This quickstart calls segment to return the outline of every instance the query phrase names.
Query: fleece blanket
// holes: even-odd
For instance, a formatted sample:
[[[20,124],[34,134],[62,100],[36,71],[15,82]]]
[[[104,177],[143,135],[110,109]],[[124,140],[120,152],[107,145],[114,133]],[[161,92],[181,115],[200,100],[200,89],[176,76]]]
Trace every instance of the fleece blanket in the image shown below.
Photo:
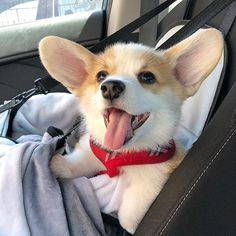
[[[110,227],[105,227],[102,218],[99,203],[92,182],[99,183],[96,178],[92,181],[84,177],[71,180],[57,180],[50,171],[49,164],[51,158],[56,152],[56,146],[58,137],[52,138],[46,131],[49,126],[56,126],[66,133],[80,115],[77,108],[77,100],[72,95],[66,94],[57,94],[41,95],[35,96],[25,103],[18,112],[13,122],[13,127],[12,140],[4,138],[8,125],[9,112],[6,112],[0,115],[0,130],[1,134],[0,143],[0,235],[9,236],[46,235],[44,236],[77,235],[111,235],[115,234],[115,230],[108,232]],[[79,137],[79,131],[72,134],[68,141],[68,146],[72,146]],[[109,186],[108,178],[104,176],[98,177],[105,180],[105,185]],[[69,110],[69,113],[62,111]]]

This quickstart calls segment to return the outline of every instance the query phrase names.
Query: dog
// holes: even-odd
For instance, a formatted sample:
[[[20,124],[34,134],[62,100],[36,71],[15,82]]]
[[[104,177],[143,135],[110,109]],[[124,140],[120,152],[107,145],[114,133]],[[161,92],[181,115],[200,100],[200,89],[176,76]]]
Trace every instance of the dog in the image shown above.
[[[204,80],[210,74],[217,64],[221,56],[224,44],[222,34],[216,29],[209,28],[199,30],[191,36],[166,50],[158,51],[140,44],[132,43],[118,43],[108,47],[101,53],[95,55],[82,46],[68,40],[54,36],[49,36],[41,40],[39,47],[40,56],[42,63],[52,77],[59,81],[73,94],[78,98],[79,108],[85,119],[86,132],[76,145],[74,152],[64,157],[58,154],[53,157],[51,163],[51,168],[56,177],[67,178],[73,178],[83,176],[91,177],[100,174],[107,174],[111,178],[118,178],[123,185],[117,210],[117,215],[121,225],[130,233],[134,233],[139,223],[175,168],[180,164],[185,155],[184,150],[175,138],[175,132],[180,120],[181,112],[181,107],[185,99],[195,94]]]

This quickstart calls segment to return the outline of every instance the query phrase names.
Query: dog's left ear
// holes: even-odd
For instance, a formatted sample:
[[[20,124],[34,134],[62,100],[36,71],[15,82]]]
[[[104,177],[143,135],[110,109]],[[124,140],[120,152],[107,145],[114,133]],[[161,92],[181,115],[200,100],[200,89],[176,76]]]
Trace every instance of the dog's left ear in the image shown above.
[[[218,30],[214,29],[201,29],[186,39],[168,49],[164,51],[164,55],[173,63],[173,72],[176,78],[184,87],[186,93],[186,97],[194,95],[197,91],[204,79],[210,74],[217,64],[222,54],[223,49],[224,45],[222,34]]]
[[[53,36],[48,36],[41,40],[39,44],[39,52],[41,60],[43,64],[49,73],[52,77],[60,82],[72,92],[80,86],[87,78],[89,69],[94,59],[95,55],[93,54],[85,48],[73,42],[59,37]]]

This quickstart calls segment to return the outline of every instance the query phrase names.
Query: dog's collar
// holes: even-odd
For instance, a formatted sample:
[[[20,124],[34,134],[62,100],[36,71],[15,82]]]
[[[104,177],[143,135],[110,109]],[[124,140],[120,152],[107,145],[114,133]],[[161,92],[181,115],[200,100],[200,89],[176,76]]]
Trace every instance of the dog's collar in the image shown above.
[[[106,169],[105,171],[100,171],[99,174],[103,174],[105,173],[109,175],[111,177],[113,177],[119,174],[119,167],[123,166],[134,165],[154,164],[161,163],[167,161],[172,158],[175,153],[176,149],[175,142],[172,140],[169,146],[165,148],[159,148],[155,151],[150,151],[128,152],[121,153],[115,152],[113,152],[106,150],[98,145],[90,138],[90,146],[92,151],[97,158],[105,165]]]

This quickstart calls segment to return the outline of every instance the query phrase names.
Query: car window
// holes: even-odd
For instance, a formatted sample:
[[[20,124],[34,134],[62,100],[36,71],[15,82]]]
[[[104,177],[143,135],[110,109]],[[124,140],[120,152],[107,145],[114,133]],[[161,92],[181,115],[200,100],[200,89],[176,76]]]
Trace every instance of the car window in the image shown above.
[[[26,23],[31,22],[42,19],[55,17],[68,15],[75,14],[82,12],[94,11],[102,8],[103,0],[33,0],[35,1],[29,0],[0,0],[0,27],[4,26],[11,25]]]

